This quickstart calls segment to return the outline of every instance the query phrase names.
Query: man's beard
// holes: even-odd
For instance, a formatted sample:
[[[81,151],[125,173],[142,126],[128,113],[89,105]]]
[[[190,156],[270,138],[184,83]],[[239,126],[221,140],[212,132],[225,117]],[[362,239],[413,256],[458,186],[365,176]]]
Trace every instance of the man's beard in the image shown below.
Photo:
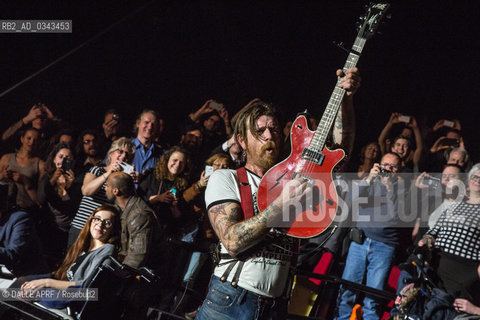
[[[97,156],[98,153],[96,148],[91,148],[87,150],[86,155],[92,157]]]
[[[255,165],[256,165],[261,168],[266,170],[270,169],[274,164],[275,166],[278,156],[278,150],[276,145],[274,141],[269,141],[263,145],[260,150],[260,152],[255,160]],[[269,149],[273,149],[273,153],[267,153],[266,150]]]

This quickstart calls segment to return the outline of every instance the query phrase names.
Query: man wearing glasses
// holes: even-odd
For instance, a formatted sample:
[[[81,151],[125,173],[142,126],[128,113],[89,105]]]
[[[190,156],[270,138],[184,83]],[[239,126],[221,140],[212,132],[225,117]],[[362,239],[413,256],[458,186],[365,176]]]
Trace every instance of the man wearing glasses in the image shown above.
[[[380,163],[375,163],[368,176],[353,188],[357,188],[358,192],[352,191],[353,196],[351,209],[353,217],[357,220],[358,236],[353,238],[349,250],[342,279],[362,284],[365,278],[365,285],[382,291],[392,264],[395,252],[400,243],[400,230],[398,226],[399,220],[398,216],[399,202],[403,201],[406,189],[404,181],[397,175],[401,170],[401,159],[398,154],[391,152],[383,156]],[[356,299],[355,293],[342,286],[339,292],[336,319],[349,319]],[[379,319],[381,315],[381,301],[366,294],[363,303],[364,320],[373,319]]]

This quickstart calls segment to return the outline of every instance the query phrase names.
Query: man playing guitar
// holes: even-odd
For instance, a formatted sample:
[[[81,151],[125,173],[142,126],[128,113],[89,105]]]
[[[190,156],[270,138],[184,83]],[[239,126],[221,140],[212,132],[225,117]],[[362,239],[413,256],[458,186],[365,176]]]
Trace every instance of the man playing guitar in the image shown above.
[[[288,238],[272,228],[280,222],[284,208],[304,200],[311,192],[311,188],[305,179],[299,178],[292,179],[285,184],[282,192],[268,207],[260,212],[256,202],[258,186],[262,177],[278,160],[282,139],[282,133],[273,107],[261,101],[257,101],[243,111],[236,122],[234,135],[241,147],[245,150],[247,159],[245,169],[233,170],[218,170],[213,173],[208,184],[205,197],[210,220],[215,231],[221,242],[220,261],[214,272],[207,297],[197,315],[196,319],[270,319],[276,315],[278,319],[285,319],[287,314],[284,296],[287,283],[292,255],[295,250],[292,238]],[[341,79],[338,86],[345,90],[342,106],[336,118],[333,133],[333,142],[339,145],[343,144],[348,151],[352,149],[354,129],[353,96],[359,87],[361,79],[357,68],[350,68],[344,74],[340,69],[337,74]],[[250,190],[246,197],[244,190],[247,186]]]

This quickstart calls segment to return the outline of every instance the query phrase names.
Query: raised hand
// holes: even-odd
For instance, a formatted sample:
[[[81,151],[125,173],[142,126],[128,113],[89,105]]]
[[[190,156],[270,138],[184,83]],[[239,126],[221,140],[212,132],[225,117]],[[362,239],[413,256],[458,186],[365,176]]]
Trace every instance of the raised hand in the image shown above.
[[[29,111],[29,112],[22,120],[26,125],[42,115],[43,112],[41,107],[36,104],[34,105],[33,105]]]

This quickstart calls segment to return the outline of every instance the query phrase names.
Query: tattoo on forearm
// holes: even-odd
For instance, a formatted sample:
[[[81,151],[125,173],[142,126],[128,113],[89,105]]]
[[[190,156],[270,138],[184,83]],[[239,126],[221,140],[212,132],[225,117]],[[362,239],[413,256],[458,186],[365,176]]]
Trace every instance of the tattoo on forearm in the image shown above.
[[[281,209],[273,204],[261,213],[251,218],[242,221],[243,217],[243,213],[241,207],[235,203],[225,203],[210,208],[209,213],[210,220],[215,231],[225,247],[228,251],[238,253],[256,244],[261,241],[268,231],[268,220],[273,218],[281,213]]]
[[[343,121],[342,116],[339,112],[336,118],[335,125],[335,127],[336,129],[341,130],[343,129]]]

